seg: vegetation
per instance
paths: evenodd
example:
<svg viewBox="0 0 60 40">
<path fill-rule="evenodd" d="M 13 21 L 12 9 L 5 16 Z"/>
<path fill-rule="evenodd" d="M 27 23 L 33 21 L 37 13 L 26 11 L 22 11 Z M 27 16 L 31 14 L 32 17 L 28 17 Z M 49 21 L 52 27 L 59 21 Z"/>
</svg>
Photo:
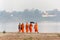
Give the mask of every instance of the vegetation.
<svg viewBox="0 0 60 40">
<path fill-rule="evenodd" d="M 6 33 L 6 31 L 3 31 L 3 33 Z"/>
</svg>

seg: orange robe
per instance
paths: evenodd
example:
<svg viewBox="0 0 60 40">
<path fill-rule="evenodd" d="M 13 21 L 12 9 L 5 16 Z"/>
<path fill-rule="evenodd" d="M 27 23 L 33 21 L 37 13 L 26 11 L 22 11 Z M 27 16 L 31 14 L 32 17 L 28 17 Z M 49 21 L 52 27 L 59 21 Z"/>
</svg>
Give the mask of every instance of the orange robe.
<svg viewBox="0 0 60 40">
<path fill-rule="evenodd" d="M 26 31 L 28 34 L 28 30 L 29 26 L 30 25 L 26 24 Z"/>
<path fill-rule="evenodd" d="M 21 26 L 22 32 L 24 32 L 24 26 L 23 22 Z"/>
<path fill-rule="evenodd" d="M 31 22 L 30 24 L 30 28 L 29 26 L 30 34 L 32 31 L 32 26 L 33 26 Z"/>
<path fill-rule="evenodd" d="M 35 32 L 38 32 L 38 24 L 35 24 L 34 26 Z"/>
</svg>

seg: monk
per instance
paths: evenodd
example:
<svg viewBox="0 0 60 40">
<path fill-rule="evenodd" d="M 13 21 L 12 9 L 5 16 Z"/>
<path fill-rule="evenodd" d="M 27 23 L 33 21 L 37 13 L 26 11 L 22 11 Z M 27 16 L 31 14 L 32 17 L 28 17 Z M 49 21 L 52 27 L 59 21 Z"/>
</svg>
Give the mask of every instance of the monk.
<svg viewBox="0 0 60 40">
<path fill-rule="evenodd" d="M 19 32 L 21 32 L 21 26 L 20 22 L 18 26 Z"/>
<path fill-rule="evenodd" d="M 26 31 L 28 34 L 28 30 L 29 26 L 28 22 L 26 22 Z"/>
<path fill-rule="evenodd" d="M 38 32 L 38 25 L 37 22 L 34 26 L 35 32 Z"/>
<path fill-rule="evenodd" d="M 22 23 L 21 26 L 22 31 L 24 34 L 24 23 Z"/>
<path fill-rule="evenodd" d="M 32 26 L 33 26 L 31 22 L 29 26 L 30 34 L 32 31 Z"/>
</svg>

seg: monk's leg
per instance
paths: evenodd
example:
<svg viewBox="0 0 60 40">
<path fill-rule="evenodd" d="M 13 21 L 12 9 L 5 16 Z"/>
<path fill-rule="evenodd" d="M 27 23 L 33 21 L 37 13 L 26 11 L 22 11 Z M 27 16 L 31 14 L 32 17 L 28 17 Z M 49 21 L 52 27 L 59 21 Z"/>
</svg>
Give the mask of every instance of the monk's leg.
<svg viewBox="0 0 60 40">
<path fill-rule="evenodd" d="M 35 31 L 38 32 L 38 30 Z"/>
<path fill-rule="evenodd" d="M 20 28 L 19 31 L 20 33 Z"/>
<path fill-rule="evenodd" d="M 28 33 L 28 29 L 26 29 L 27 34 Z"/>
<path fill-rule="evenodd" d="M 24 29 L 22 29 L 23 34 L 24 33 Z"/>
<path fill-rule="evenodd" d="M 32 27 L 30 30 L 30 34 L 32 31 Z"/>
<path fill-rule="evenodd" d="M 36 28 L 35 31 L 36 33 Z"/>
</svg>

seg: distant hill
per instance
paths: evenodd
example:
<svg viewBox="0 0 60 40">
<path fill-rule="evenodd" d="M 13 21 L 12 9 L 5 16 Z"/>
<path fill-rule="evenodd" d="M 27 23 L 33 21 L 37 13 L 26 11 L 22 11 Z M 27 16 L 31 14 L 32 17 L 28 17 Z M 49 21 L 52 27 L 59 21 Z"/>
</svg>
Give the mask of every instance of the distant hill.
<svg viewBox="0 0 60 40">
<path fill-rule="evenodd" d="M 47 11 L 48 13 L 52 15 L 57 15 L 54 17 L 44 17 L 46 18 L 42 17 L 42 13 L 44 12 L 40 12 L 42 11 L 38 9 L 30 10 L 26 9 L 23 11 L 14 11 L 12 12 L 0 11 L 0 22 L 24 22 L 29 21 L 27 22 L 33 21 L 37 22 L 46 21 L 53 21 L 57 22 L 55 21 L 59 22 L 60 20 L 59 16 L 60 18 L 60 11 L 59 11 L 56 9 Z"/>
</svg>

